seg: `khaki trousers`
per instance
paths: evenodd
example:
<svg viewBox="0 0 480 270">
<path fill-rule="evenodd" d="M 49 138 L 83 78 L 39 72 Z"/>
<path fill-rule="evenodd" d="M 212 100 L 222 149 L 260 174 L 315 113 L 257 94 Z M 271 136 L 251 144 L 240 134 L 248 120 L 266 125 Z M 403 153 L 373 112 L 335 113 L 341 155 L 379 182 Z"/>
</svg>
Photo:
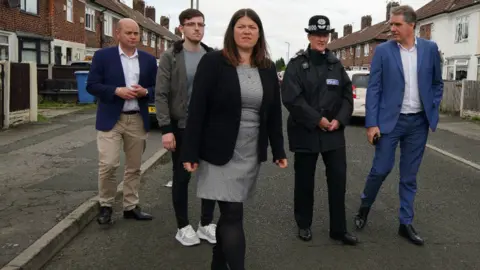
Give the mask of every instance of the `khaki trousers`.
<svg viewBox="0 0 480 270">
<path fill-rule="evenodd" d="M 133 209 L 139 202 L 138 190 L 140 185 L 140 171 L 147 135 L 145 131 L 141 114 L 121 114 L 120 119 L 111 131 L 105 132 L 99 131 L 97 135 L 97 143 L 99 155 L 99 176 L 98 180 L 99 192 L 99 201 L 101 206 L 113 207 L 117 188 L 116 171 L 120 164 L 120 153 L 123 143 L 123 150 L 125 153 L 125 162 L 123 192 L 123 207 L 125 211 Z"/>
</svg>

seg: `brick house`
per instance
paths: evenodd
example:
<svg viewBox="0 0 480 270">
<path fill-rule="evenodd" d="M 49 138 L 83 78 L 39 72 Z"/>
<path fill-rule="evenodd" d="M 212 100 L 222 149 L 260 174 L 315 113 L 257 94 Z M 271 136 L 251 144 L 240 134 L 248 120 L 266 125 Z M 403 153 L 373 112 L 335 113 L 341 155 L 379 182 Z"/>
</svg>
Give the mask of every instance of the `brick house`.
<svg viewBox="0 0 480 270">
<path fill-rule="evenodd" d="M 49 64 L 50 48 L 52 39 L 51 25 L 52 21 L 46 19 L 53 16 L 52 0 L 37 0 L 35 1 L 0 1 L 0 60 L 21 61 L 34 61 L 38 63 Z"/>
<path fill-rule="evenodd" d="M 67 64 L 71 61 L 82 60 L 92 55 L 95 50 L 116 44 L 114 37 L 116 23 L 119 19 L 128 17 L 137 21 L 140 26 L 142 35 L 147 39 L 142 40 L 141 49 L 147 51 L 158 58 L 165 48 L 174 41 L 181 38 L 168 30 L 168 19 L 162 18 L 166 24 L 161 25 L 155 22 L 155 8 L 146 6 L 143 0 L 134 0 L 134 6 L 137 10 L 132 9 L 117 0 L 0 0 L 0 60 L 9 60 L 14 62 L 33 61 L 39 64 Z"/>
<path fill-rule="evenodd" d="M 343 37 L 339 38 L 337 32 L 333 33 L 328 47 L 341 61 L 346 68 L 351 69 L 369 69 L 375 48 L 379 44 L 384 42 L 389 39 L 390 29 L 389 22 L 390 12 L 391 8 L 400 5 L 396 2 L 388 2 L 386 9 L 386 20 L 385 20 L 372 26 L 372 18 L 368 15 L 361 17 L 361 30 L 352 33 L 352 25 L 348 24 L 343 27 Z"/>
</svg>

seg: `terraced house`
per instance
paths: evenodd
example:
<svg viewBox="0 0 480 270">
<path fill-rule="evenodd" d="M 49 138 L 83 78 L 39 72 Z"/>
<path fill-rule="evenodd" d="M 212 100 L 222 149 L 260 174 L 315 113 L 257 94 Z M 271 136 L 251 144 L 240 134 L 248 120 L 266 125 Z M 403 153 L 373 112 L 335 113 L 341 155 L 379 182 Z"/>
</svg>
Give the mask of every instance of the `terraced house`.
<svg viewBox="0 0 480 270">
<path fill-rule="evenodd" d="M 73 61 L 89 59 L 97 49 L 115 44 L 114 36 L 116 22 L 122 18 L 131 18 L 137 21 L 140 26 L 142 38 L 140 48 L 159 58 L 162 52 L 181 37 L 169 31 L 169 19 L 163 16 L 157 23 L 155 7 L 145 6 L 144 0 L 134 0 L 132 9 L 118 0 L 0 0 L 0 60 L 9 60 L 14 62 L 31 61 L 41 64 L 68 64 Z"/>
<path fill-rule="evenodd" d="M 372 17 L 368 15 L 361 17 L 361 30 L 352 33 L 352 25 L 348 24 L 343 27 L 343 36 L 338 39 L 338 32 L 333 33 L 328 48 L 336 54 L 337 58 L 341 60 L 344 66 L 349 69 L 369 69 L 373 54 L 376 46 L 381 43 L 389 39 L 390 34 L 389 23 L 390 12 L 391 8 L 400 5 L 396 2 L 389 2 L 386 7 L 386 15 L 385 20 L 376 24 L 372 25 Z"/>
</svg>

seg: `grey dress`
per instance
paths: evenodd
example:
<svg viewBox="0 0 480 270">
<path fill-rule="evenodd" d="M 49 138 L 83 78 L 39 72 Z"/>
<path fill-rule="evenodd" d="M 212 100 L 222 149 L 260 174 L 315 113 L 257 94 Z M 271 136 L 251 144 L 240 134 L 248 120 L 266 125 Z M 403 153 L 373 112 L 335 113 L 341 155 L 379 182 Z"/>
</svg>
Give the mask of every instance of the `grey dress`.
<svg viewBox="0 0 480 270">
<path fill-rule="evenodd" d="M 258 69 L 243 65 L 237 66 L 237 73 L 239 78 L 241 91 L 242 107 L 241 117 L 239 131 L 232 159 L 227 164 L 220 166 L 214 165 L 200 159 L 198 168 L 195 175 L 197 182 L 197 196 L 201 198 L 223 201 L 234 202 L 243 202 L 249 198 L 254 190 L 260 167 L 258 160 L 258 138 L 260 122 L 260 117 L 259 112 L 263 96 L 263 90 Z"/>
</svg>

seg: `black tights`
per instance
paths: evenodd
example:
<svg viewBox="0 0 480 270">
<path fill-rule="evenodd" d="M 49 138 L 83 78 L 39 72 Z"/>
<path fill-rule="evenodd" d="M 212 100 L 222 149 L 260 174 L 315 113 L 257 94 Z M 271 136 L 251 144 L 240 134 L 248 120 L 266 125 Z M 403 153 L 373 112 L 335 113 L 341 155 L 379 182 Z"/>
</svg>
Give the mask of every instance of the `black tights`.
<svg viewBox="0 0 480 270">
<path fill-rule="evenodd" d="M 213 255 L 211 267 L 211 270 L 245 270 L 245 252 L 246 246 L 243 225 L 243 203 L 235 202 L 224 202 L 218 201 L 220 212 L 220 217 L 217 224 L 216 233 L 216 244 L 213 248 Z"/>
</svg>

